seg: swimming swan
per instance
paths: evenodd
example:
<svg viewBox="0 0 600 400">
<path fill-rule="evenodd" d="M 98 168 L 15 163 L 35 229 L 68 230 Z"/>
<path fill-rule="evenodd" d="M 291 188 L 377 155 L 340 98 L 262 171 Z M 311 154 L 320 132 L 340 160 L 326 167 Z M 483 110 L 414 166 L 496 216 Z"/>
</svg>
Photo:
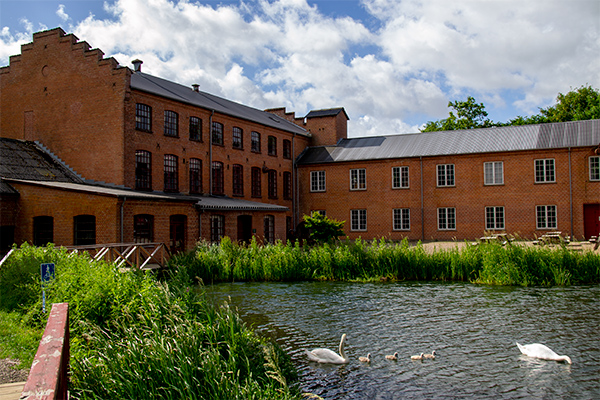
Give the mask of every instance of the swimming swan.
<svg viewBox="0 0 600 400">
<path fill-rule="evenodd" d="M 564 355 L 560 356 L 552 350 L 546 346 L 538 343 L 523 345 L 516 343 L 521 353 L 527 356 L 531 357 L 545 360 L 560 361 L 565 361 L 570 364 L 572 364 L 572 360 L 568 356 Z"/>
<path fill-rule="evenodd" d="M 320 363 L 345 364 L 349 362 L 349 359 L 346 355 L 344 351 L 344 346 L 346 342 L 346 334 L 342 334 L 339 346 L 339 355 L 333 351 L 328 349 L 322 348 L 318 348 L 311 351 L 305 350 L 309 360 Z"/>
<path fill-rule="evenodd" d="M 435 359 L 435 350 L 433 350 L 431 354 L 425 354 L 424 353 L 423 358 L 430 359 Z"/>
<path fill-rule="evenodd" d="M 424 353 L 419 354 L 421 355 L 412 355 L 411 358 L 413 360 L 422 360 L 424 357 Z"/>
<path fill-rule="evenodd" d="M 386 355 L 385 358 L 389 360 L 397 360 L 398 356 L 398 352 L 396 352 L 392 355 Z"/>
<path fill-rule="evenodd" d="M 359 356 L 359 361 L 361 362 L 370 363 L 371 361 L 371 353 L 368 353 L 366 357 L 361 356 L 360 358 Z"/>
</svg>

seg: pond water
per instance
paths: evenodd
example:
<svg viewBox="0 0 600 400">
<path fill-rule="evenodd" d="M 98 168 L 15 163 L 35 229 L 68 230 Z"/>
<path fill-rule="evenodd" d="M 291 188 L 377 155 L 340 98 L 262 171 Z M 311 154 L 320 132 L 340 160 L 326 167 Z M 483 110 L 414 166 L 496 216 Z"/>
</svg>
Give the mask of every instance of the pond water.
<svg viewBox="0 0 600 400">
<path fill-rule="evenodd" d="M 552 288 L 493 287 L 459 283 L 351 283 L 305 282 L 301 283 L 245 283 L 212 285 L 205 288 L 208 296 L 218 304 L 227 301 L 237 309 L 243 320 L 260 334 L 274 338 L 291 356 L 299 371 L 302 391 L 318 395 L 325 399 L 441 399 L 472 398 L 521 399 L 539 398 L 548 399 L 600 399 L 600 286 Z M 344 365 L 325 365 L 308 361 L 303 350 L 324 347 L 337 351 L 342 332 L 347 334 L 349 343 L 346 348 L 351 363 Z M 546 344 L 558 354 L 571 356 L 573 364 L 531 359 L 521 355 L 516 345 L 517 341 L 522 344 L 538 342 Z M 436 350 L 436 360 L 412 361 L 409 356 Z M 372 361 L 369 365 L 359 362 L 358 357 L 372 353 Z M 396 352 L 400 355 L 397 361 L 386 360 L 384 356 Z"/>
</svg>

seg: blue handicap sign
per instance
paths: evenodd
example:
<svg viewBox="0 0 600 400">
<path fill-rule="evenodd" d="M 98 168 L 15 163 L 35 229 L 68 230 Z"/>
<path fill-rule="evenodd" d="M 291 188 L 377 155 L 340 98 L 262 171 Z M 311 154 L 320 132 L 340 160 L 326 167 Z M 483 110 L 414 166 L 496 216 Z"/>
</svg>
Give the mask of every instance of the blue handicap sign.
<svg viewBox="0 0 600 400">
<path fill-rule="evenodd" d="M 53 263 L 45 263 L 41 264 L 41 279 L 42 283 L 46 283 L 55 278 L 55 264 Z"/>
</svg>

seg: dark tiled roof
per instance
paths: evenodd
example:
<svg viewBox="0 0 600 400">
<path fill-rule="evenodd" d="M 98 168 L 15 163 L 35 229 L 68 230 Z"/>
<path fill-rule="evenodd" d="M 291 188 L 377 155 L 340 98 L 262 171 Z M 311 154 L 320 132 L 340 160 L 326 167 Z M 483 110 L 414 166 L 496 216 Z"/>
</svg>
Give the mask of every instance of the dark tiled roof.
<svg viewBox="0 0 600 400">
<path fill-rule="evenodd" d="M 18 191 L 17 191 L 9 184 L 0 179 L 0 195 L 19 195 Z"/>
<path fill-rule="evenodd" d="M 598 146 L 600 142 L 600 120 L 588 120 L 547 124 L 513 126 L 457 131 L 449 131 L 343 139 L 333 146 L 324 146 L 308 148 L 298 158 L 298 164 L 309 164 L 385 159 L 499 152 L 591 146 Z"/>
<path fill-rule="evenodd" d="M 81 178 L 40 148 L 37 144 L 33 142 L 4 138 L 0 138 L 0 177 L 38 181 L 72 182 L 79 183 L 84 182 Z"/>
<path fill-rule="evenodd" d="M 199 208 L 206 210 L 240 211 L 244 210 L 257 211 L 272 211 L 276 212 L 289 211 L 288 207 L 273 204 L 263 203 L 239 199 L 236 199 L 224 197 L 210 197 L 206 196 L 201 198 L 197 204 Z"/>
<path fill-rule="evenodd" d="M 324 117 L 335 116 L 339 114 L 341 112 L 343 112 L 346 117 L 346 119 L 350 119 L 349 118 L 343 107 L 339 107 L 341 108 L 336 108 L 317 110 L 310 111 L 306 116 L 305 118 L 311 118 Z"/>
<path fill-rule="evenodd" d="M 261 110 L 250 107 L 201 91 L 196 92 L 192 88 L 160 78 L 140 72 L 134 72 L 131 77 L 131 87 L 135 89 L 189 104 L 209 110 L 243 119 L 292 133 L 308 136 L 309 134 L 305 129 L 277 115 Z"/>
</svg>

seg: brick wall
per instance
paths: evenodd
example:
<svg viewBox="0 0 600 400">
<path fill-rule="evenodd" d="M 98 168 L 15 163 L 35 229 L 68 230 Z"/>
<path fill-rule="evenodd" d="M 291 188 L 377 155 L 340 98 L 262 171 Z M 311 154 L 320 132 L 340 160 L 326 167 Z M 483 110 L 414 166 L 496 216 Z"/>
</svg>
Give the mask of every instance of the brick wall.
<svg viewBox="0 0 600 400">
<path fill-rule="evenodd" d="M 329 217 L 346 221 L 345 230 L 350 238 L 369 238 L 385 237 L 396 241 L 403 238 L 432 240 L 472 239 L 482 236 L 486 228 L 485 207 L 504 207 L 506 232 L 530 238 L 543 234 L 546 230 L 536 229 L 536 205 L 556 205 L 558 216 L 558 230 L 566 234 L 571 233 L 571 204 L 569 172 L 569 149 L 547 151 L 484 154 L 423 158 L 423 200 L 421 204 L 421 161 L 415 158 L 409 159 L 370 161 L 316 165 L 307 165 L 299 167 L 301 215 L 316 210 L 325 210 Z M 600 203 L 600 182 L 589 182 L 588 158 L 593 155 L 589 148 L 571 149 L 571 170 L 573 193 L 573 232 L 576 237 L 583 238 L 583 205 L 589 203 Z M 534 159 L 554 158 L 556 167 L 556 183 L 535 183 Z M 504 185 L 484 185 L 484 162 L 503 161 Z M 438 187 L 436 181 L 437 164 L 453 164 L 455 168 L 455 187 Z M 393 208 L 410 208 L 410 230 L 394 232 L 392 224 L 392 212 Z M 406 189 L 392 189 L 392 169 L 396 166 L 409 166 L 410 187 Z M 437 208 L 456 208 L 456 229 L 439 230 Z M 350 213 L 351 209 L 367 209 L 367 230 L 360 232 L 350 231 Z M 366 190 L 351 191 L 349 181 L 349 171 L 354 168 L 366 168 Z M 310 171 L 326 170 L 326 192 L 310 193 Z"/>
</svg>

